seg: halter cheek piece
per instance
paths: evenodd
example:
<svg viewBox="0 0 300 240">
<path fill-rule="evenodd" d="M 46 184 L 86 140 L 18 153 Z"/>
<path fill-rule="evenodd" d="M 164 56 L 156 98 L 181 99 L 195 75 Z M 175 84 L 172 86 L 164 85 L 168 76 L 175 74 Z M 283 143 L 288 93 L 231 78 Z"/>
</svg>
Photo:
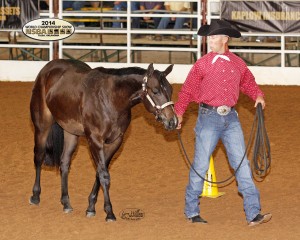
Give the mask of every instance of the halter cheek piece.
<svg viewBox="0 0 300 240">
<path fill-rule="evenodd" d="M 158 116 L 158 114 L 160 114 L 162 110 L 166 107 L 170 105 L 174 105 L 173 101 L 169 101 L 160 106 L 161 105 L 156 105 L 154 101 L 148 93 L 147 89 L 146 85 L 147 86 L 148 77 L 146 75 L 143 80 L 142 88 L 143 92 L 143 93 L 151 104 L 156 110 L 156 119 Z"/>
</svg>

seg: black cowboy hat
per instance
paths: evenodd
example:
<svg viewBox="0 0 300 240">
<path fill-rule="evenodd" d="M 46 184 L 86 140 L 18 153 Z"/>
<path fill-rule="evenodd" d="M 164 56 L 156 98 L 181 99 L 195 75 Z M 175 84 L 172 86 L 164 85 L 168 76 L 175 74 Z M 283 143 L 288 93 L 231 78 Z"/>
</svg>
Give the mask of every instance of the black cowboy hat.
<svg viewBox="0 0 300 240">
<path fill-rule="evenodd" d="M 226 35 L 230 37 L 239 38 L 241 37 L 241 33 L 237 30 L 233 28 L 232 27 L 229 22 L 222 20 L 217 20 L 215 21 L 211 21 L 213 22 L 209 25 L 204 25 L 200 27 L 197 34 L 201 36 L 220 35 Z"/>
</svg>

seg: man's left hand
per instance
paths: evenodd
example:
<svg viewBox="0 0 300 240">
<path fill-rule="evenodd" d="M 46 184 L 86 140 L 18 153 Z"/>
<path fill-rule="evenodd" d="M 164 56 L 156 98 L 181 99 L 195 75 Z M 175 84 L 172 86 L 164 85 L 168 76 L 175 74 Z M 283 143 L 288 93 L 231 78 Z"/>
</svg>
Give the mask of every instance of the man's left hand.
<svg viewBox="0 0 300 240">
<path fill-rule="evenodd" d="M 262 96 L 258 96 L 255 103 L 255 107 L 257 107 L 257 104 L 260 103 L 261 103 L 262 107 L 262 109 L 264 109 L 266 104 L 264 98 Z"/>
</svg>

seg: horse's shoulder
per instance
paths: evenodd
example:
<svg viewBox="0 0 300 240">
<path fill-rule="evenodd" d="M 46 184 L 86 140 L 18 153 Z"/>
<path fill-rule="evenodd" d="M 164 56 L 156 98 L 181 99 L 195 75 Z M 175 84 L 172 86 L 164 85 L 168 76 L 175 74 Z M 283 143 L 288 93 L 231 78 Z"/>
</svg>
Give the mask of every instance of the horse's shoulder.
<svg viewBox="0 0 300 240">
<path fill-rule="evenodd" d="M 113 77 L 105 72 L 106 71 L 101 71 L 100 66 L 99 68 L 95 68 L 90 70 L 87 74 L 86 73 L 83 79 L 82 78 L 82 83 L 85 87 L 85 89 L 89 91 L 103 88 L 106 84 L 107 82 L 111 82 L 113 81 Z"/>
</svg>

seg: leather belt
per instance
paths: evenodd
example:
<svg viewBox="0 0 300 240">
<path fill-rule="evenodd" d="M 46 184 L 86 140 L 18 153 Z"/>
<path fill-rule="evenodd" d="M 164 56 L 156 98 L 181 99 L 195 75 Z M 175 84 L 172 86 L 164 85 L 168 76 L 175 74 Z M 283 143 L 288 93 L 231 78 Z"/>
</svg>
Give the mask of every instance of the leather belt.
<svg viewBox="0 0 300 240">
<path fill-rule="evenodd" d="M 218 114 L 223 116 L 228 114 L 233 108 L 233 107 L 226 106 L 226 105 L 215 107 L 216 106 L 211 106 L 205 103 L 200 103 L 200 106 L 207 109 L 212 110 L 217 112 Z"/>
</svg>

